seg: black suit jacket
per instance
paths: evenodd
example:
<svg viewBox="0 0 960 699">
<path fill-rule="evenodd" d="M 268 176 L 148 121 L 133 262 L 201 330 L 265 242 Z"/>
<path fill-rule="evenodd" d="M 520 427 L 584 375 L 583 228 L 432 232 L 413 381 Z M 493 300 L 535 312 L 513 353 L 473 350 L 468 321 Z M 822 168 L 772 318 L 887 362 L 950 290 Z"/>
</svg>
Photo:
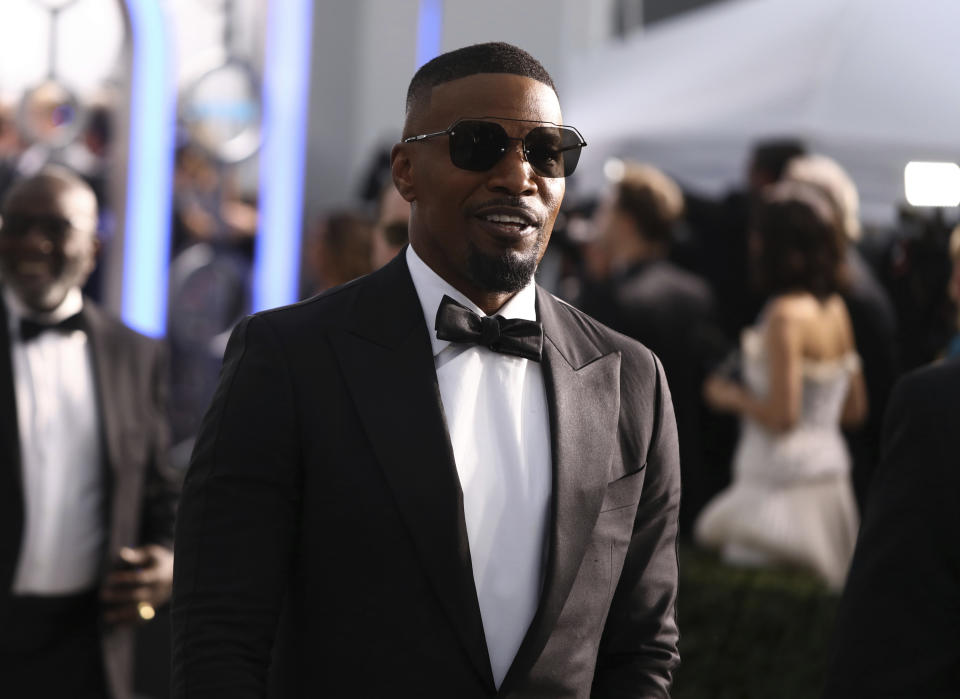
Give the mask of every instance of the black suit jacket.
<svg viewBox="0 0 960 699">
<path fill-rule="evenodd" d="M 104 457 L 104 481 L 109 491 L 107 518 L 108 541 L 102 564 L 104 575 L 117 560 L 120 547 L 154 543 L 171 546 L 176 492 L 175 481 L 167 465 L 168 436 L 166 410 L 167 380 L 165 353 L 161 344 L 131 330 L 99 309 L 91 300 L 85 299 L 82 313 L 92 352 Z M 0 592 L 0 618 L 9 595 L 21 545 L 24 511 L 19 436 L 6 306 L 0 300 Z M 102 634 L 107 679 L 115 699 L 130 696 L 132 675 L 132 628 L 115 628 Z"/>
<path fill-rule="evenodd" d="M 252 316 L 239 323 L 228 345 L 220 384 L 197 441 L 178 516 L 173 609 L 174 697 L 264 697 L 269 673 L 276 697 L 590 697 L 665 697 L 678 659 L 675 614 L 677 567 L 675 544 L 679 478 L 675 423 L 662 370 L 652 353 L 538 289 L 537 310 L 545 331 L 543 368 L 550 412 L 553 484 L 549 550 L 539 608 L 499 692 L 494 687 L 473 579 L 459 482 L 444 418 L 428 332 L 403 254 L 382 270 L 297 305 Z"/>
<path fill-rule="evenodd" d="M 886 697 L 918 699 L 960 697 L 960 429 L 960 360 L 915 371 L 898 384 L 892 395 L 885 425 L 883 455 L 870 492 L 851 570 L 839 609 L 825 698 L 849 699 Z"/>
</svg>

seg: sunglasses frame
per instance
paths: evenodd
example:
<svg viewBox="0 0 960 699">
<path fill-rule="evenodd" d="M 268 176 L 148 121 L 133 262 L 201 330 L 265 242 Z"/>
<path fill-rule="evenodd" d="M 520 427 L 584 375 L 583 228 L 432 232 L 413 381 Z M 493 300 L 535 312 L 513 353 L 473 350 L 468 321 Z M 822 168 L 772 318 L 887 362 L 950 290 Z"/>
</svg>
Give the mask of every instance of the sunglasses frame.
<svg viewBox="0 0 960 699">
<path fill-rule="evenodd" d="M 413 143 L 444 135 L 450 136 L 459 123 L 474 121 L 490 123 L 503 128 L 497 121 L 505 121 L 529 123 L 539 125 L 530 129 L 524 137 L 514 137 L 506 136 L 508 141 L 519 141 L 521 145 L 521 152 L 524 160 L 530 164 L 538 175 L 552 179 L 566 178 L 574 173 L 572 171 L 559 176 L 552 176 L 544 174 L 529 160 L 526 138 L 536 128 L 550 126 L 561 129 L 572 131 L 580 141 L 576 144 L 560 149 L 560 153 L 575 149 L 581 149 L 588 145 L 579 130 L 572 126 L 557 124 L 553 122 L 491 116 L 481 117 L 463 117 L 459 118 L 444 130 L 402 138 L 402 143 Z M 455 163 L 452 163 L 458 168 L 475 172 L 483 172 L 489 170 L 507 153 L 505 149 L 503 153 L 488 169 L 476 170 L 461 167 Z"/>
</svg>

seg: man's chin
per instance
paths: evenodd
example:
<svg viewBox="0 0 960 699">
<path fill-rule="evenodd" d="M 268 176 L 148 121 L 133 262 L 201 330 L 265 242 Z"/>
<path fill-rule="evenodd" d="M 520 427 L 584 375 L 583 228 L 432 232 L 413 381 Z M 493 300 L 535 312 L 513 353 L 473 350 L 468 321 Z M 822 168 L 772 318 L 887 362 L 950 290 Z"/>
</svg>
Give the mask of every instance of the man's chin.
<svg viewBox="0 0 960 699">
<path fill-rule="evenodd" d="M 499 254 L 482 253 L 475 248 L 470 251 L 467 261 L 471 280 L 480 288 L 488 292 L 501 293 L 515 293 L 529 284 L 536 270 L 539 259 L 539 244 L 532 249 L 524 252 L 506 250 Z"/>
<path fill-rule="evenodd" d="M 57 308 L 66 296 L 67 290 L 56 287 L 48 287 L 38 288 L 28 284 L 21 284 L 11 283 L 10 287 L 23 304 L 35 312 L 40 313 L 48 312 Z"/>
</svg>

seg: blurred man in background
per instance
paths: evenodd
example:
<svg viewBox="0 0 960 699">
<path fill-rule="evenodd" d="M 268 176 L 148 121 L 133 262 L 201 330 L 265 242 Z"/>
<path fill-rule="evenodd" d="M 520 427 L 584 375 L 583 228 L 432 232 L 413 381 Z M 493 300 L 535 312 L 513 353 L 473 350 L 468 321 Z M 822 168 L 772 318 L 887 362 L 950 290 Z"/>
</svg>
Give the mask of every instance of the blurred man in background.
<svg viewBox="0 0 960 699">
<path fill-rule="evenodd" d="M 684 258 L 681 263 L 694 269 L 708 280 L 716 296 L 718 316 L 730 341 L 738 345 L 741 330 L 754 322 L 763 302 L 762 295 L 753 287 L 749 269 L 748 232 L 751 216 L 761 191 L 767 186 L 781 180 L 791 159 L 807 153 L 804 144 L 793 138 L 772 138 L 757 142 L 752 149 L 746 171 L 747 187 L 731 192 L 721 201 L 715 201 L 686 192 L 686 217 L 692 233 L 690 246 L 693 250 L 677 251 L 676 257 Z"/>
<path fill-rule="evenodd" d="M 678 185 L 665 174 L 649 165 L 626 162 L 622 176 L 612 183 L 594 217 L 599 243 L 606 255 L 609 279 L 584 296 L 580 306 L 584 311 L 618 331 L 643 343 L 656 353 L 662 362 L 669 382 L 678 424 L 684 497 L 681 509 L 681 532 L 688 533 L 698 510 L 713 493 L 702 486 L 701 431 L 701 389 L 708 362 L 701 354 L 715 343 L 710 336 L 721 332 L 714 326 L 712 293 L 704 280 L 670 262 L 669 257 L 675 226 L 684 213 L 684 198 Z"/>
<path fill-rule="evenodd" d="M 49 167 L 12 187 L 4 203 L 0 228 L 0 272 L 2 279 L 0 314 L 0 680 L 5 697 L 125 698 L 130 696 L 133 625 L 149 619 L 169 597 L 173 568 L 171 544 L 176 489 L 165 464 L 167 444 L 165 363 L 161 344 L 139 335 L 107 315 L 79 291 L 95 266 L 97 207 L 93 191 L 65 168 Z"/>
<path fill-rule="evenodd" d="M 374 234 L 374 224 L 364 215 L 347 210 L 334 212 L 319 220 L 311 234 L 306 259 L 310 277 L 313 281 L 313 294 L 345 283 L 371 272 L 371 241 Z"/>
<path fill-rule="evenodd" d="M 410 204 L 399 194 L 391 178 L 384 186 L 378 202 L 377 222 L 374 228 L 371 246 L 371 260 L 373 269 L 378 269 L 394 258 L 409 241 L 408 221 L 410 212 Z"/>
</svg>

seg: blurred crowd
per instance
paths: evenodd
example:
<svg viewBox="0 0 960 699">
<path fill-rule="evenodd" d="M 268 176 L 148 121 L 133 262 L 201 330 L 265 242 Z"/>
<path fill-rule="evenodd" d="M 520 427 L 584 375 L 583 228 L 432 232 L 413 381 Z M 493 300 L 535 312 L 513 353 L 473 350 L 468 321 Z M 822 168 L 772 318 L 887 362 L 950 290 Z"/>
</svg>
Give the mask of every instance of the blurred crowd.
<svg viewBox="0 0 960 699">
<path fill-rule="evenodd" d="M 852 347 L 861 362 L 867 404 L 862 419 L 842 431 L 852 460 L 852 488 L 861 511 L 878 453 L 882 419 L 890 390 L 900 374 L 940 358 L 960 354 L 957 307 L 960 300 L 960 228 L 953 231 L 944 210 L 900 208 L 900 219 L 891 225 L 864 227 L 860 223 L 857 188 L 840 164 L 823 155 L 809 153 L 800 139 L 782 138 L 758 142 L 750 154 L 743 186 L 716 199 L 691 190 L 651 164 L 626 161 L 607 162 L 607 190 L 590 196 L 578 192 L 574 180 L 538 275 L 539 284 L 615 329 L 648 345 L 662 361 L 671 386 L 681 439 L 684 497 L 681 532 L 689 538 L 697 515 L 710 500 L 730 484 L 739 428 L 738 411 L 720 407 L 704 388 L 713 374 L 743 382 L 743 334 L 757 326 L 776 294 L 769 282 L 772 258 L 762 253 L 757 221 L 767 192 L 783 181 L 804 182 L 824 194 L 841 237 L 836 292 L 843 301 L 852 330 Z M 196 428 L 213 392 L 226 339 L 237 320 L 250 310 L 250 288 L 257 220 L 257 193 L 241 186 L 236 165 L 223 163 L 183 132 L 177 144 L 173 186 L 168 341 L 171 351 L 171 418 L 175 464 L 185 467 Z M 372 157 L 356 199 L 306 224 L 299 286 L 303 298 L 357 278 L 385 264 L 406 245 L 409 205 L 392 184 L 387 151 Z M 13 105 L 0 105 L 0 197 L 17 181 L 52 163 L 66 166 L 89 184 L 96 196 L 101 257 L 111 241 L 114 224 L 109 182 L 114 125 L 110 105 L 98 104 L 73 118 L 77 137 L 53 148 L 41 134 L 57 128 L 65 118 L 60 96 L 41 92 L 32 96 L 31 131 L 25 134 Z M 83 288 L 92 299 L 102 299 L 98 269 Z M 800 255 L 802 251 L 785 249 L 783 255 Z"/>
<path fill-rule="evenodd" d="M 680 436 L 683 489 L 681 537 L 716 552 L 727 564 L 751 567 L 784 565 L 806 570 L 836 592 L 843 588 L 880 452 L 884 416 L 894 383 L 906 372 L 942 358 L 960 356 L 960 227 L 953 228 L 950 211 L 902 208 L 898 222 L 882 227 L 861 225 L 856 186 L 837 161 L 808 151 L 800 140 L 785 138 L 758 143 L 751 153 L 743 187 L 715 199 L 691 190 L 653 165 L 627 161 L 608 163 L 606 191 L 586 197 L 572 185 L 537 278 L 543 287 L 656 352 L 668 377 Z M 184 137 L 176 149 L 170 263 L 170 421 L 173 467 L 185 468 L 196 429 L 213 393 L 226 338 L 235 323 L 250 310 L 249 291 L 257 225 L 257 196 L 239 185 L 235 170 Z M 375 157 L 357 199 L 308 223 L 304 235 L 300 290 L 304 298 L 358 278 L 387 263 L 406 245 L 409 205 L 394 188 L 387 158 Z M 19 182 L 54 164 L 67 168 L 89 185 L 99 205 L 96 232 L 101 251 L 110 246 L 114 226 L 109 184 L 114 126 L 109 105 L 86 110 L 75 140 L 53 149 L 21 132 L 13 106 L 0 106 L 0 201 Z M 37 130 L 59 123 L 60 101 L 35 99 Z M 91 299 L 102 299 L 101 279 L 94 270 L 83 288 Z"/>
</svg>

